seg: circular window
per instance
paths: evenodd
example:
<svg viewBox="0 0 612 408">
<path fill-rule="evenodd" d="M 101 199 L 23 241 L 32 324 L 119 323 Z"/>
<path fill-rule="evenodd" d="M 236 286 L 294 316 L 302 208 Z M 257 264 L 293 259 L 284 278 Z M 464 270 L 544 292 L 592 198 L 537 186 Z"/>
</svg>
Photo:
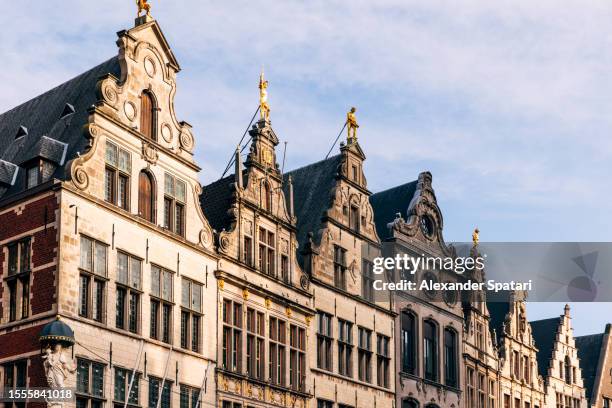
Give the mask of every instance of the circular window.
<svg viewBox="0 0 612 408">
<path fill-rule="evenodd" d="M 423 215 L 420 219 L 420 223 L 421 229 L 424 235 L 429 238 L 432 238 L 434 234 L 434 222 L 431 216 L 427 215 Z"/>
</svg>

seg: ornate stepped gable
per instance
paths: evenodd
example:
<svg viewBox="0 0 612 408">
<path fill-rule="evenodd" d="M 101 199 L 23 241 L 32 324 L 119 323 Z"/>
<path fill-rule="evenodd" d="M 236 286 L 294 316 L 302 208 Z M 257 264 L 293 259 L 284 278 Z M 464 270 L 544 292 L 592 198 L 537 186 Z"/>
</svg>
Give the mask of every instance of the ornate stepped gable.
<svg viewBox="0 0 612 408">
<path fill-rule="evenodd" d="M 612 329 L 612 324 L 607 324 L 604 333 L 576 337 L 575 340 L 587 400 L 590 407 L 603 406 L 602 398 L 604 395 L 609 398 L 612 387 L 610 382 L 612 366 L 610 355 L 612 341 L 611 337 Z"/>
</svg>

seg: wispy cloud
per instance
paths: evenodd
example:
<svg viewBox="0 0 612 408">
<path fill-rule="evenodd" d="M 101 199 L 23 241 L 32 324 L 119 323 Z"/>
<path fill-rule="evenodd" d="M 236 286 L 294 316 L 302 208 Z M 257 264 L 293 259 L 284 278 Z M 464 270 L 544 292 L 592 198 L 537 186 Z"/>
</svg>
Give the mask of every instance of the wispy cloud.
<svg viewBox="0 0 612 408">
<path fill-rule="evenodd" d="M 197 135 L 197 157 L 203 168 L 203 182 L 217 178 L 257 105 L 257 75 L 263 64 L 269 76 L 273 125 L 281 138 L 288 141 L 288 169 L 323 157 L 339 131 L 347 108 L 356 104 L 361 124 L 360 140 L 366 152 L 369 185 L 374 191 L 414 179 L 420 170 L 432 170 L 439 199 L 445 211 L 447 236 L 461 238 L 475 222 L 493 239 L 545 239 L 610 240 L 612 195 L 608 189 L 612 148 L 612 82 L 609 75 L 612 64 L 612 3 L 601 1 L 537 1 L 393 1 L 273 1 L 197 2 L 182 0 L 167 2 L 151 0 L 154 11 L 183 67 L 176 102 L 179 116 L 193 124 Z M 114 31 L 131 26 L 136 6 L 121 0 L 92 3 L 67 0 L 57 3 L 12 2 L 5 5 L 0 20 L 2 59 L 0 105 L 1 112 L 115 54 Z"/>
</svg>

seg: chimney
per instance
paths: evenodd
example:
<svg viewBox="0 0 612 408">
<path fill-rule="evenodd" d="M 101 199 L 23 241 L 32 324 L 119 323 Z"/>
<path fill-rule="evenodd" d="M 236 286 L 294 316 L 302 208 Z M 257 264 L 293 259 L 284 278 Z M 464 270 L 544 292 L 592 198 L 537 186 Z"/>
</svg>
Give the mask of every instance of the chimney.
<svg viewBox="0 0 612 408">
<path fill-rule="evenodd" d="M 289 196 L 289 214 L 292 219 L 294 216 L 294 196 L 292 178 L 290 174 L 288 178 Z"/>
<path fill-rule="evenodd" d="M 238 145 L 236 149 L 235 156 L 235 181 L 239 190 L 243 189 L 243 182 L 242 167 L 240 149 L 240 145 Z"/>
</svg>

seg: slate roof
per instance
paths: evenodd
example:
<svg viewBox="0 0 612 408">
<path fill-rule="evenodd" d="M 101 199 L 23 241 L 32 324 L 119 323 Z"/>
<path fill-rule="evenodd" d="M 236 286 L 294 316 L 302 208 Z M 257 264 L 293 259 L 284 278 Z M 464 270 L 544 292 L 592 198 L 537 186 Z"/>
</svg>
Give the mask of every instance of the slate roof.
<svg viewBox="0 0 612 408">
<path fill-rule="evenodd" d="M 333 198 L 333 190 L 336 184 L 340 166 L 342 162 L 342 155 L 338 154 L 327 159 L 285 173 L 283 186 L 286 198 L 288 195 L 288 176 L 292 177 L 294 196 L 294 212 L 297 219 L 297 237 L 300 249 L 306 243 L 308 232 L 313 232 L 316 243 L 320 243 L 320 238 L 317 233 L 320 228 L 322 218 L 327 210 L 331 205 Z"/>
<path fill-rule="evenodd" d="M 417 184 L 417 180 L 382 191 L 370 196 L 370 203 L 373 209 L 376 228 L 379 238 L 383 241 L 391 235 L 387 225 L 395 220 L 397 213 L 401 213 L 403 218 L 406 220 L 408 219 L 408 209 L 416 190 Z"/>
<path fill-rule="evenodd" d="M 538 349 L 537 357 L 538 369 L 539 374 L 545 379 L 548 375 L 548 370 L 553 354 L 553 350 L 559 325 L 561 324 L 561 317 L 555 317 L 557 318 L 552 318 L 534 321 L 530 322 L 532 330 L 532 334 L 535 344 Z"/>
<path fill-rule="evenodd" d="M 503 335 L 503 324 L 507 316 L 510 311 L 510 303 L 507 301 L 504 302 L 487 302 L 487 308 L 489 312 L 490 317 L 490 321 L 489 328 L 492 335 L 494 330 L 495 331 L 498 344 L 499 344 Z"/>
<path fill-rule="evenodd" d="M 87 122 L 88 116 L 87 110 L 97 101 L 96 86 L 99 78 L 110 73 L 119 78 L 120 72 L 118 57 L 113 57 L 88 71 L 0 115 L 0 160 L 19 165 L 38 156 L 54 162 L 58 165 L 53 177 L 61 179 L 66 178 L 65 163 L 75 157 L 78 152 L 84 152 L 88 142 L 83 135 L 82 126 Z M 3 198 L 23 190 L 24 177 L 18 177 L 15 185 L 8 189 Z M 68 103 L 74 107 L 75 113 L 61 120 L 60 116 Z M 21 125 L 28 129 L 27 134 L 16 138 Z"/>
<path fill-rule="evenodd" d="M 219 232 L 224 229 L 228 230 L 231 222 L 231 218 L 228 212 L 231 206 L 233 198 L 235 175 L 231 174 L 208 185 L 204 186 L 200 199 L 200 204 L 204 213 L 212 228 Z"/>
<path fill-rule="evenodd" d="M 575 339 L 584 384 L 587 399 L 592 403 L 591 398 L 592 394 L 600 358 L 600 355 L 605 335 L 603 332 L 599 334 L 589 335 L 577 337 Z"/>
</svg>

